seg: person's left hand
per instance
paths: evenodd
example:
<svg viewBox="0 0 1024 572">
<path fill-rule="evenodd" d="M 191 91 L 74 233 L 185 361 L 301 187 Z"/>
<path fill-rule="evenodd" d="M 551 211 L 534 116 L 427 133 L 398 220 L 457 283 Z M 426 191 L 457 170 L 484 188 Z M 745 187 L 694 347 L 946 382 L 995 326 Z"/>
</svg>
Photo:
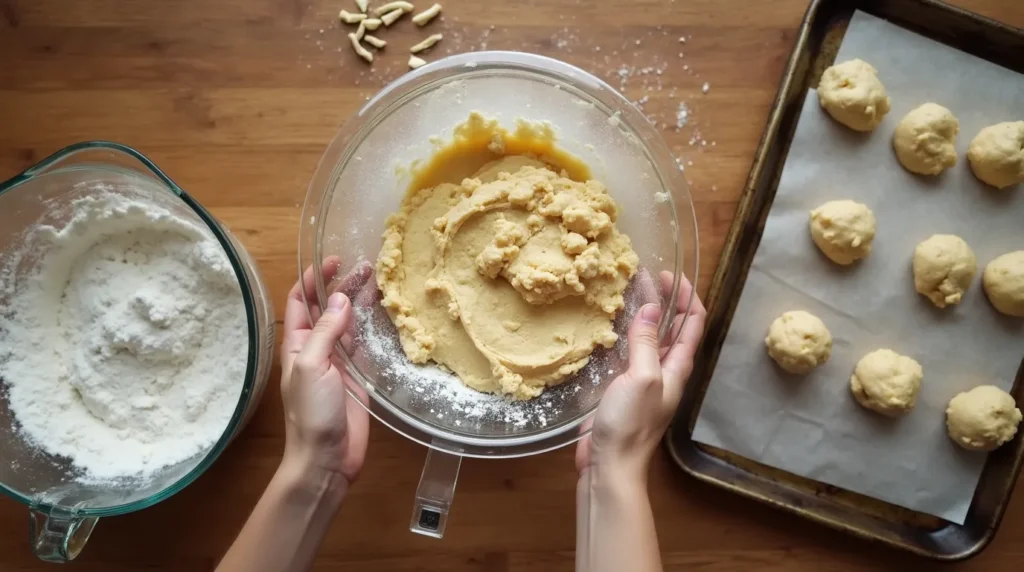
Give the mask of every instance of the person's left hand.
<svg viewBox="0 0 1024 572">
<path fill-rule="evenodd" d="M 342 476 L 351 484 L 360 472 L 366 455 L 369 427 L 368 412 L 346 393 L 346 386 L 355 387 L 354 381 L 331 359 L 352 319 L 352 305 L 344 293 L 336 292 L 329 299 L 327 308 L 321 316 L 316 298 L 314 269 L 310 266 L 289 293 L 284 321 L 284 336 L 281 351 L 282 372 L 281 385 L 286 421 L 285 463 L 293 463 L 302 470 L 314 469 Z M 328 258 L 322 265 L 323 280 L 329 284 L 339 269 L 338 258 Z M 308 308 L 304 300 L 313 301 Z"/>
</svg>

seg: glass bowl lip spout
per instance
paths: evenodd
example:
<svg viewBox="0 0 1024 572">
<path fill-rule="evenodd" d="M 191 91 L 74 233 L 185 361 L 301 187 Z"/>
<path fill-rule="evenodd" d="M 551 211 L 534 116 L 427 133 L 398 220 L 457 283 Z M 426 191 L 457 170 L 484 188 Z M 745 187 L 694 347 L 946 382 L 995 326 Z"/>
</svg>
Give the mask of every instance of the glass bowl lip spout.
<svg viewBox="0 0 1024 572">
<path fill-rule="evenodd" d="M 485 51 L 448 56 L 398 78 L 375 95 L 340 129 L 322 156 L 308 188 L 300 222 L 299 251 L 299 277 L 306 266 L 313 265 L 317 300 L 305 300 L 308 306 L 315 302 L 323 309 L 327 298 L 326 287 L 318 261 L 323 260 L 322 243 L 330 204 L 329 197 L 344 167 L 351 160 L 357 146 L 388 116 L 423 93 L 460 79 L 496 72 L 514 74 L 551 83 L 554 89 L 567 89 L 619 120 L 631 136 L 636 136 L 643 151 L 658 173 L 669 196 L 669 208 L 677 231 L 674 236 L 675 251 L 672 301 L 677 297 L 684 271 L 683 246 L 675 200 L 684 200 L 690 205 L 688 227 L 693 230 L 693 274 L 690 278 L 696 284 L 699 265 L 697 228 L 688 187 L 675 165 L 675 161 L 664 139 L 635 106 L 600 78 L 565 62 L 525 52 Z M 575 431 L 596 413 L 597 403 L 575 418 L 553 427 L 514 437 L 476 437 L 447 432 L 415 418 L 373 390 L 374 385 L 352 361 L 346 352 L 339 349 L 338 353 L 350 374 L 373 396 L 365 402 L 350 388 L 349 395 L 385 425 L 411 440 L 440 451 L 470 457 L 505 458 L 536 454 L 571 444 L 589 433 L 589 429 Z M 664 312 L 658 332 L 663 340 L 672 334 L 672 312 Z M 685 321 L 694 300 L 695 287 L 683 315 Z"/>
<path fill-rule="evenodd" d="M 126 145 L 110 141 L 90 140 L 70 145 L 52 154 L 25 170 L 0 184 L 0 197 L 33 179 L 66 169 L 104 169 L 135 176 L 150 175 L 171 193 L 180 199 L 200 218 L 224 250 L 239 282 L 247 319 L 249 342 L 245 379 L 239 395 L 239 399 L 223 433 L 199 463 L 170 486 L 157 493 L 136 501 L 105 507 L 64 507 L 60 504 L 46 501 L 45 497 L 37 498 L 27 497 L 0 482 L 0 492 L 38 511 L 48 512 L 56 506 L 73 509 L 75 515 L 84 518 L 94 518 L 124 514 L 150 507 L 176 494 L 193 482 L 210 467 L 225 449 L 242 422 L 254 390 L 256 372 L 259 356 L 259 330 L 255 302 L 250 294 L 252 285 L 245 271 L 241 257 L 226 232 L 208 211 L 142 153 Z M 139 163 L 143 169 L 133 172 L 118 166 L 106 165 L 100 160 L 62 168 L 61 162 L 83 152 L 91 150 L 109 152 L 122 155 Z"/>
</svg>

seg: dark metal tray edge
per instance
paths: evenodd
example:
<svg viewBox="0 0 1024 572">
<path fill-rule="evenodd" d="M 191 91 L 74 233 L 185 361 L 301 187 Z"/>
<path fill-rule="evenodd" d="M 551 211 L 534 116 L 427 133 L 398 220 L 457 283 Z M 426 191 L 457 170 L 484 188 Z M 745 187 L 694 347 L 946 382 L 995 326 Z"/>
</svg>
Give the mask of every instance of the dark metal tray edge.
<svg viewBox="0 0 1024 572">
<path fill-rule="evenodd" d="M 778 471 L 747 461 L 753 468 L 742 468 L 692 440 L 692 430 L 754 252 L 757 247 L 802 105 L 792 105 L 792 90 L 809 87 L 807 78 L 823 70 L 812 71 L 813 58 L 812 34 L 824 35 L 829 20 L 841 11 L 857 9 L 889 19 L 886 14 L 894 5 L 904 10 L 921 9 L 922 22 L 896 20 L 897 24 L 941 41 L 957 37 L 963 44 L 976 39 L 990 40 L 959 48 L 1024 74 L 1024 58 L 1014 57 L 1024 45 L 1024 32 L 936 0 L 812 0 L 801 24 L 731 226 L 708 294 L 708 328 L 696 360 L 694 371 L 665 442 L 671 459 L 686 473 L 699 480 L 855 536 L 939 561 L 960 561 L 977 555 L 990 543 L 1002 519 L 1024 459 L 1024 432 L 1019 433 L 1013 442 L 990 455 L 964 525 L 953 524 L 788 474 L 788 480 L 770 475 Z M 855 509 L 857 501 L 893 508 L 890 518 Z M 940 19 L 959 21 L 962 27 L 940 33 L 931 27 Z M 1017 394 L 1024 390 L 1024 363 L 1014 384 Z M 736 263 L 735 256 L 747 255 L 747 259 Z"/>
</svg>

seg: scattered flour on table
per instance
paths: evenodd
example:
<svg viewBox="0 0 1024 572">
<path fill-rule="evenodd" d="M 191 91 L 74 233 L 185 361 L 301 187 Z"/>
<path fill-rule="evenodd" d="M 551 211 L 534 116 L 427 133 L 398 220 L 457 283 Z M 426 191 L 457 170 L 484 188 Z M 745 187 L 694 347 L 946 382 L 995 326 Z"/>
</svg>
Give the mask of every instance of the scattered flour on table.
<svg viewBox="0 0 1024 572">
<path fill-rule="evenodd" d="M 689 120 L 689 109 L 685 102 L 679 102 L 677 111 L 676 116 L 676 128 L 680 129 L 684 127 L 688 124 Z"/>
<path fill-rule="evenodd" d="M 0 341 L 0 376 L 21 435 L 47 453 L 69 458 L 84 480 L 141 477 L 199 454 L 219 440 L 237 404 L 247 366 L 247 323 L 241 294 L 234 271 L 218 242 L 206 231 L 148 203 L 137 202 L 99 187 L 72 203 L 70 221 L 62 228 L 38 226 L 30 231 L 32 243 L 43 242 L 45 254 L 37 268 L 14 284 L 11 270 L 0 274 L 5 283 L 0 290 Z"/>
</svg>

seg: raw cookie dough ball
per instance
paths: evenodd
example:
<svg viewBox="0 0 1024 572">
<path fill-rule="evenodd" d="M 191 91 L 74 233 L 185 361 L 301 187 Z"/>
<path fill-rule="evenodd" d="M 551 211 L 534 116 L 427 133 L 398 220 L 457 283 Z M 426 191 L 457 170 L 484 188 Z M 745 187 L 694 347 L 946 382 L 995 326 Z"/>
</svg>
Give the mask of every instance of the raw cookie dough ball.
<svg viewBox="0 0 1024 572">
<path fill-rule="evenodd" d="M 857 364 L 850 381 L 851 391 L 858 402 L 864 407 L 890 417 L 897 417 L 910 411 L 915 405 L 923 374 L 920 364 L 913 359 L 896 353 L 888 349 L 879 349 L 864 356 Z"/>
<path fill-rule="evenodd" d="M 990 262 L 986 267 L 983 274 L 983 285 L 987 296 L 992 305 L 999 311 L 1004 314 L 1015 317 L 1024 317 L 1024 250 L 1007 253 L 998 257 Z"/>
<path fill-rule="evenodd" d="M 897 125 L 893 138 L 893 146 L 899 162 L 910 172 L 926 175 L 936 175 L 956 164 L 955 140 L 959 130 L 958 120 L 948 109 L 934 103 L 926 103 L 909 112 Z"/>
<path fill-rule="evenodd" d="M 876 220 L 873 213 L 866 205 L 850 200 L 829 201 L 810 212 L 810 230 L 813 241 L 830 260 L 839 264 L 848 265 L 859 259 L 866 257 L 870 253 L 872 243 L 876 230 Z"/>
<path fill-rule="evenodd" d="M 829 359 L 832 347 L 832 336 L 823 322 L 817 317 L 805 311 L 789 311 L 772 322 L 765 342 L 770 356 L 786 371 L 795 374 L 806 374 Z"/>
<path fill-rule="evenodd" d="M 971 141 L 967 154 L 971 168 L 976 177 L 989 185 L 1001 189 L 1024 181 L 1024 120 L 1015 122 L 1004 122 L 983 128 Z"/>
<path fill-rule="evenodd" d="M 963 295 L 969 287 L 977 271 L 975 255 L 965 241 L 956 235 L 936 234 L 916 246 L 912 265 L 916 292 L 926 296 L 939 308 L 960 303 Z"/>
<path fill-rule="evenodd" d="M 990 385 L 982 385 L 957 395 L 950 401 L 946 413 L 946 423 L 949 437 L 964 449 L 982 451 L 991 451 L 1012 439 L 1022 418 L 1022 413 L 1015 405 L 1014 398 L 1000 388 Z"/>
<path fill-rule="evenodd" d="M 824 71 L 817 90 L 821 106 L 838 122 L 854 130 L 864 132 L 873 130 L 881 121 L 890 108 L 890 101 L 874 67 L 858 58 L 831 66 Z"/>
</svg>

